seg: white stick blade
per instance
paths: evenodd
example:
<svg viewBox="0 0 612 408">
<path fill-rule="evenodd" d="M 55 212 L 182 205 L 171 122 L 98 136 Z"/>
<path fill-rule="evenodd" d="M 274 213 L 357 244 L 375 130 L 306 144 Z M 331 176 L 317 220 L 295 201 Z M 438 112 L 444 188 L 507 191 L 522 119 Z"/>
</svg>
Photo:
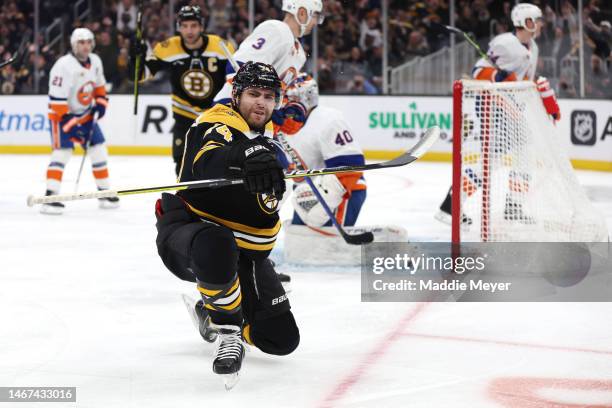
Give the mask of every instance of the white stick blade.
<svg viewBox="0 0 612 408">
<path fill-rule="evenodd" d="M 440 134 L 440 129 L 437 125 L 428 129 L 422 139 L 410 150 L 410 154 L 415 157 L 419 158 L 429 150 L 438 139 Z"/>
</svg>

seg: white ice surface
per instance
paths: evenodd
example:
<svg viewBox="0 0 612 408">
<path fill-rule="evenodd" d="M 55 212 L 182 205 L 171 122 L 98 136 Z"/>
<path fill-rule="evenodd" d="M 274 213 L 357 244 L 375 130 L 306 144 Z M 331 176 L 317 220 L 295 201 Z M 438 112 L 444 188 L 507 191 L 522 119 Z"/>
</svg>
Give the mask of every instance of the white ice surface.
<svg viewBox="0 0 612 408">
<path fill-rule="evenodd" d="M 461 304 L 361 303 L 358 268 L 302 268 L 280 264 L 278 270 L 293 275 L 293 290 L 289 296 L 301 333 L 301 345 L 290 357 L 270 357 L 251 347 L 244 364 L 240 383 L 229 393 L 211 370 L 212 347 L 201 340 L 182 305 L 180 293 L 194 293 L 193 285 L 179 280 L 167 271 L 156 254 L 153 206 L 157 194 L 123 198 L 119 210 L 99 210 L 95 201 L 68 203 L 64 216 L 45 216 L 25 206 L 26 195 L 43 193 L 47 156 L 0 156 L 0 386 L 78 386 L 77 405 L 56 403 L 52 407 L 325 407 L 545 407 L 587 406 L 612 406 L 612 304 L 598 303 L 534 304 Z M 448 187 L 451 173 L 449 164 L 416 163 L 405 168 L 368 173 L 368 198 L 361 216 L 361 223 L 396 223 L 406 227 L 412 240 L 449 240 L 450 229 L 432 218 Z M 115 157 L 110 158 L 111 177 L 116 188 L 173 182 L 171 160 L 157 157 Z M 579 177 L 612 228 L 612 173 L 580 172 Z M 64 192 L 72 191 L 80 158 L 73 158 L 65 174 Z M 87 166 L 81 185 L 83 190 L 94 188 Z M 36 407 L 40 404 L 4 404 L 0 406 Z M 283 209 L 284 219 L 290 215 L 290 208 Z"/>
</svg>

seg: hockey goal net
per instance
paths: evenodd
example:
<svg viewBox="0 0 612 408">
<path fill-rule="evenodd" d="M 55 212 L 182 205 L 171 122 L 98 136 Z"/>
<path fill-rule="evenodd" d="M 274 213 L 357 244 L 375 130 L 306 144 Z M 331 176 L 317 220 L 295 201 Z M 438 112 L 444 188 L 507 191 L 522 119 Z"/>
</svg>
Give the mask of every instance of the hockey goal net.
<svg viewBox="0 0 612 408">
<path fill-rule="evenodd" d="M 534 83 L 528 81 L 504 83 L 492 83 L 485 81 L 463 80 L 454 84 L 453 123 L 453 179 L 452 204 L 453 220 L 452 241 L 458 242 L 595 242 L 608 240 L 608 233 L 604 218 L 593 207 L 579 183 L 563 147 L 562 137 L 546 113 Z"/>
</svg>

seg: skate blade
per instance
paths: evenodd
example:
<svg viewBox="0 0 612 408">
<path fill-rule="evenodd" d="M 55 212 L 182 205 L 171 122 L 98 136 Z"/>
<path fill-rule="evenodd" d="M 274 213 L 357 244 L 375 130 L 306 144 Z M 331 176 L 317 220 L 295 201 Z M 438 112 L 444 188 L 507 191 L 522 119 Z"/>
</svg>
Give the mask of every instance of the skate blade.
<svg viewBox="0 0 612 408">
<path fill-rule="evenodd" d="M 447 225 L 452 226 L 452 216 L 449 214 L 442 211 L 437 211 L 439 212 L 434 215 L 434 218 L 442 223 Z M 470 228 L 470 224 L 463 222 L 462 222 L 460 227 L 461 231 L 468 232 Z"/>
<path fill-rule="evenodd" d="M 102 209 L 115 209 L 119 208 L 119 202 L 113 203 L 106 200 L 100 200 L 99 203 L 99 208 Z"/>
<path fill-rule="evenodd" d="M 226 391 L 229 391 L 238 383 L 239 379 L 239 372 L 235 373 L 229 374 L 221 374 L 222 380 L 223 380 Z"/>
<path fill-rule="evenodd" d="M 182 299 L 186 308 L 189 314 L 193 324 L 196 329 L 199 330 L 199 323 L 197 315 L 195 311 L 195 306 L 197 302 L 196 300 L 189 296 L 185 294 L 182 294 Z"/>
<path fill-rule="evenodd" d="M 202 337 L 203 337 L 200 332 L 199 325 L 199 319 L 195 310 L 195 306 L 198 302 L 196 300 L 185 294 L 181 294 L 185 306 L 190 316 L 192 322 L 194 326 L 200 335 Z M 214 343 L 217 338 L 217 333 L 210 332 L 209 338 L 204 338 L 205 341 L 209 343 Z"/>
<path fill-rule="evenodd" d="M 452 225 L 452 219 L 451 215 L 446 213 L 442 211 L 440 211 L 434 215 L 434 218 L 442 223 L 446 224 L 447 225 Z"/>
<path fill-rule="evenodd" d="M 62 215 L 64 210 L 64 208 L 46 205 L 44 205 L 40 208 L 40 212 L 41 214 L 50 215 Z"/>
</svg>

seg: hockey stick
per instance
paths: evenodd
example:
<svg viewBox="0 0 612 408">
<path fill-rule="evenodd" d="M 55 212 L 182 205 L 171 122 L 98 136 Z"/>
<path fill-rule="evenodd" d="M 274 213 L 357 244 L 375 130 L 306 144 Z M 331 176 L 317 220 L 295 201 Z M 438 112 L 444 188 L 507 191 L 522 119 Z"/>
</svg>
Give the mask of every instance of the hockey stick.
<svg viewBox="0 0 612 408">
<path fill-rule="evenodd" d="M 135 64 L 134 83 L 134 115 L 137 115 L 138 109 L 139 85 L 140 70 L 142 62 L 142 57 L 140 54 L 136 56 Z M 143 0 L 138 0 L 138 8 L 136 22 L 136 31 L 135 35 L 137 44 L 140 44 L 142 40 L 142 16 Z"/>
<path fill-rule="evenodd" d="M 95 130 L 95 126 L 97 122 L 97 117 L 94 113 L 92 120 L 92 128 L 89 135 L 88 139 L 83 147 L 84 152 L 83 153 L 83 157 L 81 161 L 75 184 L 74 192 L 77 193 L 80 180 L 82 172 L 86 158 L 91 142 L 92 137 Z"/>
<path fill-rule="evenodd" d="M 22 40 L 17 50 L 11 57 L 4 61 L 0 63 L 0 69 L 13 63 L 17 60 L 21 58 L 25 49 L 26 43 L 27 45 L 27 40 L 29 36 L 25 35 L 22 39 Z"/>
<path fill-rule="evenodd" d="M 227 47 L 227 46 L 224 41 L 220 41 L 220 45 L 230 64 L 236 73 L 237 73 L 240 68 L 239 64 L 236 61 L 233 57 L 233 56 Z"/>
<path fill-rule="evenodd" d="M 347 233 L 338 222 L 335 217 L 329 206 L 319 192 L 311 178 L 306 178 L 305 180 L 314 194 L 332 223 L 346 243 L 353 245 L 361 245 L 373 242 L 374 238 L 373 234 L 369 231 L 353 235 Z M 291 157 L 293 162 L 299 170 L 303 170 L 304 169 L 295 150 L 288 142 L 283 133 L 279 132 L 276 136 L 282 147 Z"/>
<path fill-rule="evenodd" d="M 449 34 L 457 34 L 463 36 L 468 43 L 476 50 L 480 57 L 488 61 L 495 69 L 500 70 L 499 66 L 494 62 L 490 58 L 482 49 L 474 39 L 467 33 L 457 28 L 452 26 L 435 23 L 431 23 L 432 27 Z"/>
<path fill-rule="evenodd" d="M 217 188 L 242 184 L 242 179 L 221 179 L 200 180 L 160 186 L 144 187 L 122 190 L 109 190 L 72 194 L 37 197 L 31 196 L 27 197 L 27 205 L 32 206 L 36 204 L 40 204 L 100 198 L 104 198 L 169 191 L 180 191 L 190 189 Z M 418 143 L 406 152 L 395 159 L 379 163 L 367 164 L 355 166 L 342 166 L 327 168 L 303 170 L 296 170 L 285 173 L 285 179 L 290 179 L 322 175 L 364 171 L 404 166 L 417 160 L 438 140 L 440 129 L 436 126 L 429 129 Z"/>
</svg>

